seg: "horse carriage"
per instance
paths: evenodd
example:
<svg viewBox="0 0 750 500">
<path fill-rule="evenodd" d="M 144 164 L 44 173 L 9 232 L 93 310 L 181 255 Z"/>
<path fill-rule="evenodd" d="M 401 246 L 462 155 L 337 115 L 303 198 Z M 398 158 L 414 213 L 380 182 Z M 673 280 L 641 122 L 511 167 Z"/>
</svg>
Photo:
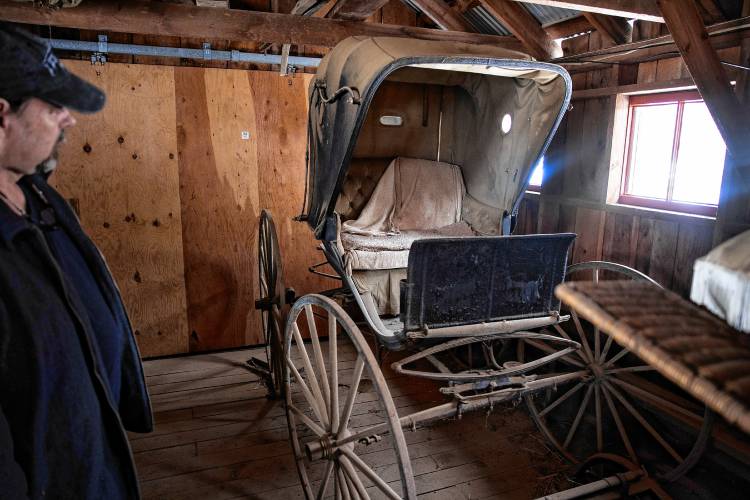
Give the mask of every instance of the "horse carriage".
<svg viewBox="0 0 750 500">
<path fill-rule="evenodd" d="M 307 498 L 415 498 L 417 493 L 404 430 L 511 401 L 526 401 L 530 415 L 553 446 L 572 462 L 582 462 L 592 455 L 618 454 L 635 464 L 658 461 L 663 475 L 684 473 L 705 441 L 704 408 L 663 389 L 650 368 L 560 303 L 552 291 L 569 276 L 593 280 L 618 278 L 651 281 L 647 276 L 621 265 L 599 261 L 567 266 L 575 234 L 512 235 L 518 210 L 534 167 L 543 156 L 571 101 L 571 78 L 563 68 L 497 47 L 417 40 L 353 37 L 342 42 L 324 58 L 309 88 L 307 183 L 303 214 L 297 219 L 308 224 L 342 287 L 296 298 L 283 284 L 279 246 L 271 213 L 262 212 L 259 234 L 260 298 L 268 361 L 250 360 L 251 369 L 264 376 L 270 393 L 284 399 L 289 432 L 302 486 Z M 383 351 L 403 351 L 391 366 L 394 373 L 440 382 L 446 403 L 400 416 L 380 367 Z M 359 455 L 369 445 L 391 454 L 399 477 L 384 478 Z M 353 406 L 366 397 L 373 410 L 353 416 Z M 696 433 L 674 432 L 674 419 L 692 424 Z M 309 270 L 322 275 L 321 264 Z M 359 327 L 371 335 L 369 344 Z"/>
</svg>

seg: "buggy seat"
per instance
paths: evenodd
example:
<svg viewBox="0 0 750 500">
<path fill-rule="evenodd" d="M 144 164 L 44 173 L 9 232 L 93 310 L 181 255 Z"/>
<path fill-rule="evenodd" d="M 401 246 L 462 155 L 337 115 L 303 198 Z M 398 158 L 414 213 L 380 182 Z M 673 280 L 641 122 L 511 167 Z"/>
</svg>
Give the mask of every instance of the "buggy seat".
<svg viewBox="0 0 750 500">
<path fill-rule="evenodd" d="M 383 166 L 383 160 L 362 160 L 353 164 L 349 184 L 345 185 L 336 210 L 344 218 L 339 235 L 339 243 L 348 272 L 352 275 L 360 291 L 371 291 L 381 314 L 398 314 L 398 282 L 405 277 L 411 245 L 417 240 L 433 238 L 474 236 L 472 229 L 461 217 L 465 190 L 460 167 L 443 162 L 397 157 L 378 175 L 378 166 Z"/>
</svg>

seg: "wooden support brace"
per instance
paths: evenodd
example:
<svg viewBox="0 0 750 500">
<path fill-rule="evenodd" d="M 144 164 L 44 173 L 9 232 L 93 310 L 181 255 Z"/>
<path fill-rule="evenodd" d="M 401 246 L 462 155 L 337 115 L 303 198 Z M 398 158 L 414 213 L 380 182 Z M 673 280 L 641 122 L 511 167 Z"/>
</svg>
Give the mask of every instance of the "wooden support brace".
<svg viewBox="0 0 750 500">
<path fill-rule="evenodd" d="M 750 167 L 750 120 L 742 113 L 740 103 L 716 52 L 708 40 L 708 35 L 699 11 L 694 1 L 674 0 L 657 0 L 666 23 L 679 50 L 725 142 L 730 153 L 743 169 Z"/>
<path fill-rule="evenodd" d="M 616 45 L 622 44 L 630 42 L 632 34 L 632 27 L 625 18 L 604 15 L 592 13 L 583 13 L 583 15 L 599 33 L 612 43 Z"/>
<path fill-rule="evenodd" d="M 503 23 L 513 35 L 521 41 L 528 52 L 538 60 L 549 60 L 562 55 L 562 49 L 541 26 L 539 22 L 522 6 L 511 0 L 481 0 L 482 4 L 489 13 Z"/>
<path fill-rule="evenodd" d="M 459 12 L 455 11 L 446 3 L 442 0 L 411 0 L 415 5 L 437 25 L 442 29 L 447 30 L 472 32 L 474 31 Z"/>
</svg>

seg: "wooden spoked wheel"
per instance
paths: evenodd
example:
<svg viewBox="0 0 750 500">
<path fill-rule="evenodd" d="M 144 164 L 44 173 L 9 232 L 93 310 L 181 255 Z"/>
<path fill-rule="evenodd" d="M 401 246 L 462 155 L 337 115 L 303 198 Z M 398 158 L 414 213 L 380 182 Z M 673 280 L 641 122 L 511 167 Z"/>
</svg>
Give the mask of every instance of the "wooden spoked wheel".
<svg viewBox="0 0 750 500">
<path fill-rule="evenodd" d="M 586 370 L 586 374 L 577 380 L 524 397 L 530 413 L 538 428 L 558 451 L 573 463 L 580 463 L 596 453 L 612 453 L 624 456 L 634 463 L 648 466 L 651 473 L 675 480 L 696 462 L 705 443 L 704 407 L 661 376 L 657 372 L 578 315 L 575 310 L 566 310 L 564 305 L 560 314 L 571 314 L 569 321 L 542 330 L 542 332 L 574 340 L 581 344 L 580 350 L 545 368 L 552 374 Z M 595 282 L 606 273 L 606 278 L 652 280 L 636 270 L 619 264 L 596 261 L 569 266 L 567 278 L 579 279 L 584 272 Z M 518 361 L 532 360 L 550 352 L 550 346 L 536 340 L 523 340 L 518 347 Z M 695 432 L 684 432 L 684 428 L 692 428 Z"/>
<path fill-rule="evenodd" d="M 301 482 L 306 498 L 366 499 L 372 497 L 416 499 L 414 479 L 405 439 L 389 389 L 372 352 L 357 326 L 337 303 L 324 296 L 311 294 L 298 299 L 291 309 L 285 328 L 285 379 L 286 409 L 291 442 Z M 373 434 L 355 441 L 347 438 L 375 425 L 383 435 Z M 327 344 L 320 341 L 319 328 L 328 336 Z M 303 341 L 303 332 L 309 335 L 309 344 Z"/>
<path fill-rule="evenodd" d="M 284 307 L 285 291 L 282 280 L 282 270 L 280 250 L 276 229 L 270 211 L 263 210 L 260 218 L 258 244 L 259 280 L 259 306 L 267 358 L 268 362 L 266 382 L 271 397 L 276 397 L 278 392 L 282 388 L 283 372 L 282 316 Z"/>
</svg>

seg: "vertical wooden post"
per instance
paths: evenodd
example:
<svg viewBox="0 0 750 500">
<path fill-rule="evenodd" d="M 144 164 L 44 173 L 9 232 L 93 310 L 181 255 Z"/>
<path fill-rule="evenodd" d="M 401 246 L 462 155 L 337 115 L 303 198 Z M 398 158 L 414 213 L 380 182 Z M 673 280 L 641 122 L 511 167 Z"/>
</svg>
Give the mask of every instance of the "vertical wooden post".
<svg viewBox="0 0 750 500">
<path fill-rule="evenodd" d="M 717 54 L 710 43 L 698 8 L 694 0 L 657 0 L 665 21 L 684 60 L 727 146 L 728 152 L 725 168 L 715 234 L 715 242 L 723 241 L 726 235 L 736 234 L 740 229 L 736 230 L 732 227 L 750 226 L 747 207 L 750 196 L 750 122 L 733 88 Z"/>
</svg>

